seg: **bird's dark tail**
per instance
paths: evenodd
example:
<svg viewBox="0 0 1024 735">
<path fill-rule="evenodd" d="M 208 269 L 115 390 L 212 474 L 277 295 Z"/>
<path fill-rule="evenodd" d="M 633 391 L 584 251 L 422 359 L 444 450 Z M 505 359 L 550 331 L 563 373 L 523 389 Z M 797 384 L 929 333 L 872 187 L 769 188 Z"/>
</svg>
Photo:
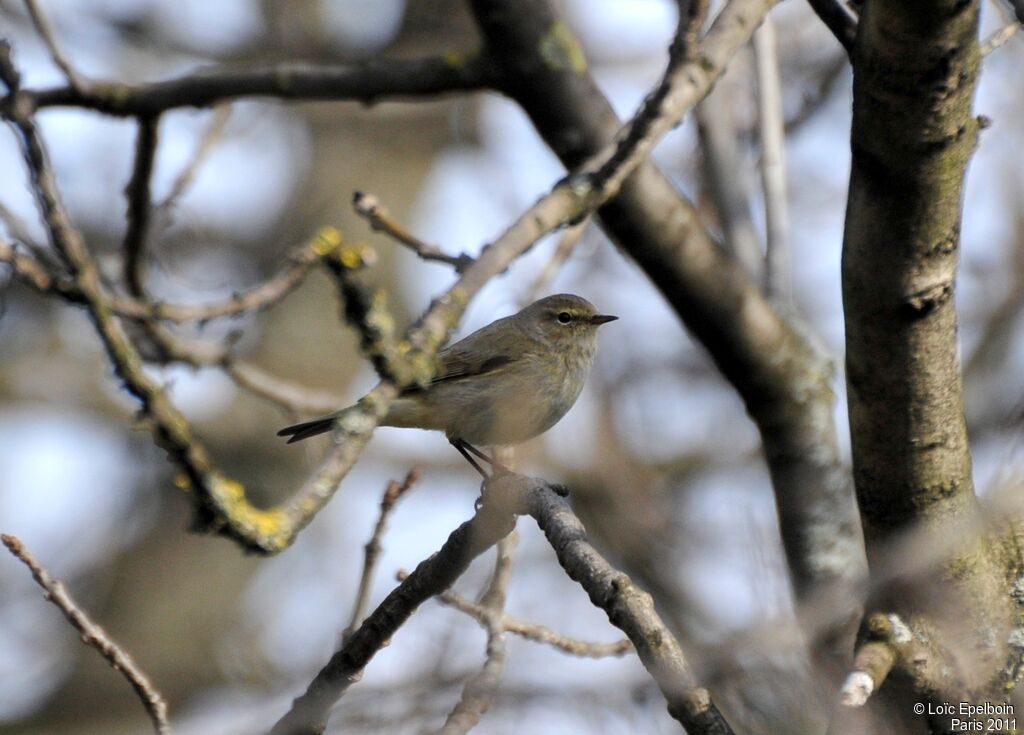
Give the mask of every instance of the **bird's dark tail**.
<svg viewBox="0 0 1024 735">
<path fill-rule="evenodd" d="M 309 438 L 330 431 L 333 427 L 339 415 L 333 415 L 289 426 L 282 429 L 277 432 L 277 436 L 287 436 L 289 444 Z"/>
</svg>

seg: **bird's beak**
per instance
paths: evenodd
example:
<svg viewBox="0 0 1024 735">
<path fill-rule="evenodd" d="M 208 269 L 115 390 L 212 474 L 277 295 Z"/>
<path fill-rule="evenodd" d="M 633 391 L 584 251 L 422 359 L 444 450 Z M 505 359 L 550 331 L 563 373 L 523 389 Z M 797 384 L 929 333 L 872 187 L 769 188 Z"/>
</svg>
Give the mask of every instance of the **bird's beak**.
<svg viewBox="0 0 1024 735">
<path fill-rule="evenodd" d="M 607 323 L 618 319 L 618 316 L 609 315 L 605 315 L 600 314 L 589 317 L 589 323 L 595 325 L 599 325 Z"/>
</svg>

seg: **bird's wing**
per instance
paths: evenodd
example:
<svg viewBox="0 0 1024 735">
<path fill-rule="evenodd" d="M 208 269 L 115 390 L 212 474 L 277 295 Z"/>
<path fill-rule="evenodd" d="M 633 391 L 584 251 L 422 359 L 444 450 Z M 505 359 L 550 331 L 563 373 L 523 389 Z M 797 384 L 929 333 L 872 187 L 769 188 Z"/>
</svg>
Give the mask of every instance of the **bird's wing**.
<svg viewBox="0 0 1024 735">
<path fill-rule="evenodd" d="M 438 355 L 439 367 L 437 374 L 431 381 L 431 385 L 492 373 L 505 369 L 519 359 L 522 351 L 522 343 L 515 339 L 515 333 L 499 327 L 500 320 L 482 328 L 459 341 L 443 349 Z M 418 388 L 409 388 L 404 393 L 417 392 Z"/>
</svg>

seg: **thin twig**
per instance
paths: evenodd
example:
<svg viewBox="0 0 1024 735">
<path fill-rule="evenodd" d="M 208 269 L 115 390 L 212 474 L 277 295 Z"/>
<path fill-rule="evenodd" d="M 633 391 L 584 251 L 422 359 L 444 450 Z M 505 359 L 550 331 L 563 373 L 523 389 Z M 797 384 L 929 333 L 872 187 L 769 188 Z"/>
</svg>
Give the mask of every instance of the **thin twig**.
<svg viewBox="0 0 1024 735">
<path fill-rule="evenodd" d="M 376 653 L 424 601 L 450 587 L 474 559 L 514 530 L 517 497 L 507 492 L 488 492 L 483 495 L 483 501 L 472 519 L 464 523 L 451 534 L 440 550 L 419 564 L 406 580 L 392 591 L 342 645 L 312 681 L 305 692 L 293 702 L 292 708 L 273 726 L 272 735 L 293 735 L 322 733 L 334 703 L 362 676 L 362 671 Z"/>
<path fill-rule="evenodd" d="M 108 294 L 108 306 L 114 314 L 131 319 L 166 322 L 205 322 L 224 317 L 236 317 L 254 313 L 274 305 L 300 285 L 320 257 L 309 244 L 294 249 L 286 255 L 286 265 L 277 274 L 254 286 L 234 294 L 225 300 L 203 304 L 170 303 L 112 293 Z M 42 293 L 53 293 L 72 303 L 84 303 L 85 298 L 73 279 L 53 273 L 40 259 L 21 252 L 8 243 L 0 241 L 0 261 L 13 265 L 16 277 Z"/>
<path fill-rule="evenodd" d="M 382 59 L 347 65 L 314 65 L 302 63 L 286 63 L 243 69 L 221 68 L 201 71 L 168 80 L 144 84 L 106 83 L 81 90 L 70 86 L 40 90 L 23 90 L 24 103 L 31 107 L 72 106 L 95 110 L 116 116 L 151 116 L 179 107 L 207 107 L 235 99 L 263 96 L 299 100 L 353 100 L 370 103 L 383 98 L 435 97 L 440 94 L 494 87 L 498 82 L 496 69 L 487 56 L 454 53 L 442 56 L 413 59 Z"/>
<path fill-rule="evenodd" d="M 285 266 L 277 273 L 261 283 L 233 294 L 223 301 L 201 304 L 177 304 L 139 299 L 112 294 L 110 300 L 111 309 L 119 315 L 136 319 L 175 322 L 204 322 L 223 317 L 235 317 L 254 313 L 276 304 L 301 284 L 320 257 L 311 244 L 294 248 L 285 255 Z"/>
<path fill-rule="evenodd" d="M 610 622 L 624 632 L 633 644 L 640 659 L 659 687 L 668 705 L 668 712 L 693 735 L 727 735 L 733 731 L 713 702 L 708 691 L 699 684 L 676 639 L 657 614 L 651 596 L 635 584 L 629 577 L 613 568 L 588 541 L 582 524 L 565 499 L 541 481 L 517 476 L 493 480 L 494 491 L 499 491 L 503 482 L 523 483 L 527 513 L 533 517 L 553 548 L 560 564 L 569 576 L 583 587 L 592 602 L 606 612 Z"/>
<path fill-rule="evenodd" d="M 528 291 L 527 303 L 531 303 L 541 297 L 548 288 L 581 240 L 592 220 L 592 216 L 587 216 L 581 221 L 566 228 L 557 246 L 545 266 Z"/>
<path fill-rule="evenodd" d="M 316 390 L 301 384 L 276 376 L 249 362 L 235 359 L 231 359 L 222 365 L 226 373 L 239 387 L 284 409 L 292 415 L 322 415 L 337 410 L 345 401 L 339 396 L 327 391 Z"/>
<path fill-rule="evenodd" d="M 40 261 L 28 254 L 21 252 L 11 244 L 0 240 L 0 263 L 4 263 L 11 267 L 14 277 L 18 280 L 30 286 L 41 293 L 60 292 L 69 287 L 66 281 L 53 276 L 49 271 Z"/>
<path fill-rule="evenodd" d="M 517 618 L 505 613 L 501 619 L 501 627 L 505 631 L 534 642 L 549 645 L 565 653 L 585 658 L 601 658 L 609 656 L 619 656 L 635 650 L 628 638 L 609 643 L 602 643 L 579 640 L 556 632 L 546 626 Z M 471 617 L 482 625 L 486 612 L 482 605 L 467 599 L 452 590 L 447 590 L 438 596 L 439 601 Z M 401 581 L 408 575 L 401 571 L 395 576 Z"/>
<path fill-rule="evenodd" d="M 840 701 L 843 706 L 853 708 L 862 707 L 885 680 L 900 658 L 905 664 L 922 650 L 923 646 L 917 641 L 910 627 L 896 614 L 873 613 L 866 621 L 867 638 L 858 646 L 853 665 L 840 690 Z"/>
<path fill-rule="evenodd" d="M 848 56 L 852 55 L 856 35 L 857 19 L 842 0 L 808 0 L 811 7 L 844 48 Z"/>
<path fill-rule="evenodd" d="M 158 142 L 157 135 L 160 117 L 148 117 L 139 119 L 133 171 L 126 192 L 128 199 L 127 224 L 122 247 L 124 254 L 124 279 L 130 294 L 136 297 L 144 296 L 143 255 L 148 234 L 151 209 L 151 182 Z"/>
<path fill-rule="evenodd" d="M 26 8 L 37 32 L 43 40 L 54 62 L 65 76 L 73 89 L 79 93 L 85 93 L 91 88 L 91 83 L 84 77 L 77 72 L 64 55 L 57 42 L 53 29 L 48 20 L 35 0 L 24 0 Z"/>
<path fill-rule="evenodd" d="M 708 0 L 679 0 L 680 16 L 673 42 L 670 48 L 667 68 L 660 82 L 647 96 L 631 120 L 622 128 L 612 149 L 607 149 L 596 157 L 591 183 L 600 187 L 608 200 L 617 194 L 623 181 L 647 156 L 661 137 L 675 126 L 685 113 L 697 103 L 698 67 L 706 75 L 708 60 L 698 59 L 700 49 L 696 39 L 708 11 Z"/>
<path fill-rule="evenodd" d="M 43 263 L 51 260 L 50 254 L 46 252 L 29 231 L 27 222 L 19 215 L 2 202 L 0 202 L 0 219 L 5 225 L 11 238 L 29 250 L 36 259 Z"/>
<path fill-rule="evenodd" d="M 1022 27 L 1021 22 L 1012 22 L 1002 27 L 990 35 L 981 45 L 980 53 L 983 57 L 988 55 L 1009 41 Z"/>
<path fill-rule="evenodd" d="M 485 662 L 480 671 L 466 682 L 459 701 L 449 714 L 442 728 L 438 731 L 439 735 L 463 735 L 475 727 L 490 708 L 496 696 L 500 679 L 504 669 L 507 656 L 507 649 L 504 637 L 504 629 L 501 624 L 510 578 L 511 556 L 518 539 L 514 532 L 499 541 L 496 546 L 495 568 L 489 585 L 482 596 L 483 617 L 481 621 L 487 633 L 486 654 Z"/>
<path fill-rule="evenodd" d="M 733 106 L 728 96 L 729 90 L 724 87 L 730 80 L 725 79 L 696 107 L 695 115 L 707 188 L 723 235 L 723 244 L 744 268 L 754 283 L 762 283 L 765 266 L 760 241 L 752 219 L 749 198 L 748 176 L 743 175 L 738 148 L 737 126 L 733 117 Z"/>
<path fill-rule="evenodd" d="M 228 103 L 216 107 L 209 125 L 202 137 L 192 157 L 179 173 L 166 196 L 153 207 L 153 219 L 161 226 L 169 219 L 170 211 L 192 183 L 200 168 L 219 142 L 225 131 L 231 116 L 231 107 Z"/>
<path fill-rule="evenodd" d="M 353 194 L 353 207 L 356 212 L 368 221 L 373 230 L 383 232 L 411 250 L 422 260 L 440 262 L 450 265 L 458 272 L 462 272 L 473 261 L 472 257 L 464 253 L 457 256 L 449 255 L 436 246 L 421 241 L 408 231 L 373 194 L 358 191 Z"/>
<path fill-rule="evenodd" d="M 699 686 L 676 640 L 657 615 L 651 597 L 614 568 L 588 543 L 582 525 L 556 487 L 536 479 L 508 473 L 490 478 L 484 485 L 481 506 L 474 518 L 455 530 L 440 550 L 422 563 L 389 595 L 340 648 L 274 728 L 273 735 L 297 735 L 323 732 L 332 706 L 360 676 L 366 664 L 423 601 L 448 589 L 474 558 L 513 530 L 516 514 L 530 513 L 538 522 L 570 577 L 581 584 L 594 604 L 605 610 L 611 623 L 628 635 L 643 663 L 661 689 L 672 713 L 693 735 L 727 735 L 733 733 L 703 688 Z"/>
<path fill-rule="evenodd" d="M 70 596 L 61 581 L 53 578 L 32 555 L 19 538 L 4 533 L 0 538 L 9 551 L 27 566 L 37 584 L 44 590 L 46 599 L 56 605 L 79 634 L 85 644 L 97 650 L 115 671 L 120 672 L 134 689 L 152 722 L 154 731 L 160 735 L 166 735 L 171 732 L 167 716 L 166 702 L 143 671 L 139 668 L 130 655 L 114 642 L 102 627 L 92 621 Z"/>
<path fill-rule="evenodd" d="M 379 516 L 370 539 L 364 547 L 364 563 L 351 619 L 342 634 L 342 642 L 348 639 L 363 620 L 368 605 L 370 589 L 382 549 L 381 540 L 390 514 L 397 503 L 419 480 L 419 471 L 415 468 L 409 471 L 402 482 L 390 481 L 381 499 Z"/>
<path fill-rule="evenodd" d="M 759 134 L 761 145 L 761 168 L 766 224 L 765 287 L 768 295 L 785 304 L 791 302 L 791 268 L 789 246 L 788 208 L 785 163 L 784 117 L 774 27 L 771 16 L 767 15 L 753 36 L 753 45 L 757 76 Z"/>
</svg>

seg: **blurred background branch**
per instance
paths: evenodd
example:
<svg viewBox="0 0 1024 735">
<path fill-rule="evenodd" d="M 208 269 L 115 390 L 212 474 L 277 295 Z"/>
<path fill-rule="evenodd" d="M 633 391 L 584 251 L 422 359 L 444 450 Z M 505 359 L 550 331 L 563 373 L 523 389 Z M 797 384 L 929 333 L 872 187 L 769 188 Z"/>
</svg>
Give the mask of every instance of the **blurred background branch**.
<svg viewBox="0 0 1024 735">
<path fill-rule="evenodd" d="M 333 222 L 351 254 L 376 252 L 377 262 L 357 275 L 367 294 L 385 293 L 396 341 L 481 253 L 570 170 L 612 159 L 620 123 L 658 83 L 677 20 L 675 3 L 660 0 L 518 3 L 447 0 L 164 4 L 155 0 L 65 3 L 0 1 L 0 22 L 16 50 L 21 90 L 0 100 L 4 117 L 34 121 L 67 215 L 88 247 L 96 302 L 52 243 L 22 176 L 17 136 L 0 136 L 0 159 L 12 173 L 0 188 L 0 466 L 0 518 L 45 557 L 58 558 L 73 590 L 159 682 L 180 730 L 200 732 L 264 732 L 337 644 L 338 629 L 389 594 L 391 570 L 417 564 L 468 514 L 478 484 L 440 436 L 378 429 L 337 495 L 282 556 L 255 559 L 220 541 L 181 532 L 194 517 L 195 486 L 170 465 L 149 436 L 154 424 L 123 391 L 83 306 L 103 310 L 140 354 L 136 380 L 175 411 L 217 466 L 221 504 L 246 489 L 241 524 L 265 533 L 271 517 L 260 513 L 322 492 L 324 444 L 286 449 L 272 438 L 280 425 L 352 403 L 377 380 L 359 350 L 360 332 L 339 324 L 336 282 L 310 234 Z M 792 304 L 783 310 L 763 294 L 764 244 L 771 239 L 764 175 L 756 60 L 746 40 L 769 3 L 712 3 L 706 53 L 678 69 L 687 106 L 715 87 L 697 126 L 687 118 L 666 134 L 594 219 L 588 215 L 599 176 L 569 176 L 539 224 L 518 219 L 515 246 L 550 229 L 570 209 L 581 222 L 542 237 L 513 262 L 484 251 L 493 279 L 477 271 L 460 335 L 547 293 L 571 290 L 621 318 L 622 332 L 605 336 L 589 385 L 573 412 L 547 435 L 516 450 L 519 467 L 567 485 L 592 547 L 648 591 L 691 670 L 739 732 L 822 732 L 853 660 L 852 629 L 861 600 L 884 589 L 918 590 L 957 545 L 916 525 L 880 551 L 892 563 L 865 582 L 858 514 L 851 498 L 843 359 L 842 307 L 836 278 L 849 176 L 850 58 L 858 17 L 843 3 L 786 4 L 772 11 L 780 89 L 773 125 L 782 122 Z M 406 732 L 441 726 L 464 690 L 487 732 L 675 732 L 661 691 L 625 641 L 608 643 L 606 616 L 556 566 L 541 530 L 525 523 L 500 618 L 481 630 L 487 608 L 472 596 L 491 580 L 492 560 L 474 562 L 445 598 L 466 615 L 426 605 L 407 621 L 331 719 L 332 730 Z M 978 110 L 988 118 L 966 193 L 959 303 L 979 516 L 964 532 L 985 535 L 1014 588 L 1014 509 L 992 494 L 1019 488 L 1022 327 L 1018 306 L 1020 181 L 1011 152 L 1020 146 L 1019 27 L 1002 1 L 983 15 Z M 136 700 L 57 622 L 44 617 L 21 568 L 0 563 L 0 631 L 0 732 L 7 734 L 135 732 L 149 725 Z M 380 488 L 412 466 L 423 468 L 418 489 L 390 511 L 377 574 L 365 574 L 363 547 L 380 515 Z M 391 221 L 421 246 L 436 243 L 452 262 L 426 262 L 351 206 L 352 191 L 377 192 Z M 135 270 L 146 291 L 137 298 L 124 287 L 125 243 L 143 243 Z M 896 732 L 896 720 L 875 717 L 872 693 L 860 732 Z M 480 666 L 497 627 L 512 633 L 485 667 Z M 451 325 L 430 319 L 424 349 Z M 980 659 L 952 644 L 965 672 Z M 500 688 L 466 686 L 492 682 L 503 654 Z M 1011 656 L 999 681 L 1015 682 Z M 896 670 L 878 691 L 900 684 Z"/>
</svg>

